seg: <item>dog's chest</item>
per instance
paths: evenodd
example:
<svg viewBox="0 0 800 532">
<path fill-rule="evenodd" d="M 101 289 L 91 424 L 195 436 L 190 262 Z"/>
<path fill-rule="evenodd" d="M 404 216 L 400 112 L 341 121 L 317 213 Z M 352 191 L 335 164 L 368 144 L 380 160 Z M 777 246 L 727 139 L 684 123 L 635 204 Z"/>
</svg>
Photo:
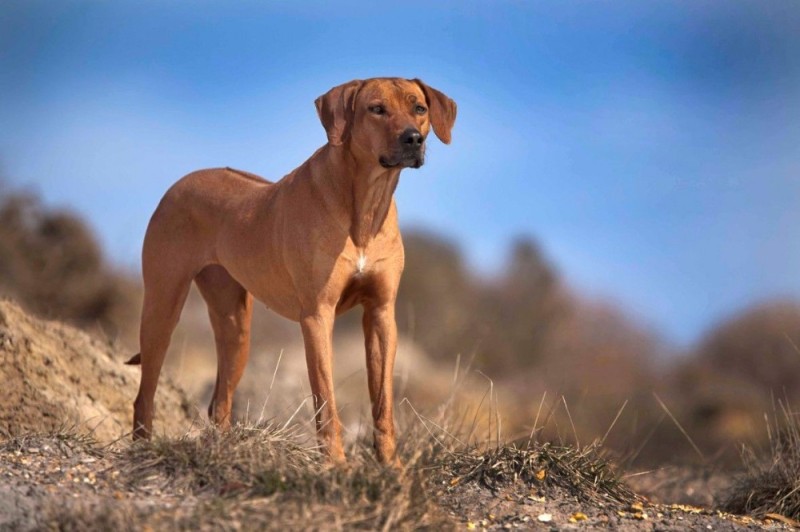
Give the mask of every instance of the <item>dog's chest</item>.
<svg viewBox="0 0 800 532">
<path fill-rule="evenodd" d="M 367 269 L 368 261 L 367 257 L 364 251 L 360 250 L 357 258 L 355 264 L 355 269 L 353 275 L 357 277 L 363 275 Z"/>
<path fill-rule="evenodd" d="M 342 255 L 342 259 L 340 262 L 340 267 L 345 276 L 354 279 L 365 279 L 380 272 L 390 264 L 392 260 L 388 260 L 392 255 L 392 250 L 379 245 L 373 246 L 360 247 L 353 245 L 347 247 Z"/>
<path fill-rule="evenodd" d="M 346 251 L 341 257 L 338 269 L 343 277 L 347 279 L 358 280 L 366 279 L 370 274 L 374 272 L 375 265 L 373 259 L 374 255 L 370 255 L 368 249 L 355 248 Z"/>
</svg>

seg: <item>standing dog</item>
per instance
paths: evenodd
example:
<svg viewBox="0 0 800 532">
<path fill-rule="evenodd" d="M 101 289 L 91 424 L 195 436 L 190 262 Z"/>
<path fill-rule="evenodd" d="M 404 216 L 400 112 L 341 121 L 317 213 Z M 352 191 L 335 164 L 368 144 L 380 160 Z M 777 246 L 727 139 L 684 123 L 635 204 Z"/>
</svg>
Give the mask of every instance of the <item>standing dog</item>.
<svg viewBox="0 0 800 532">
<path fill-rule="evenodd" d="M 134 405 L 133 438 L 146 438 L 151 436 L 155 393 L 164 357 L 191 284 L 194 280 L 207 304 L 218 356 L 217 380 L 208 415 L 222 428 L 229 426 L 233 394 L 248 359 L 253 296 L 284 317 L 300 322 L 315 409 L 317 433 L 333 461 L 344 461 L 340 422 L 334 397 L 332 373 L 332 332 L 336 315 L 362 304 L 368 380 L 374 423 L 374 441 L 378 459 L 384 464 L 394 461 L 395 445 L 392 378 L 397 341 L 395 302 L 405 258 L 393 195 L 403 168 L 423 165 L 426 139 L 431 127 L 442 142 L 449 143 L 456 114 L 456 102 L 419 80 L 378 78 L 353 81 L 334 88 L 314 102 L 329 141 L 303 164 L 276 183 L 230 168 L 201 170 L 185 176 L 166 192 L 150 221 L 144 241 L 142 263 L 145 290 L 140 333 L 140 354 L 128 361 L 141 366 L 142 378 Z"/>
</svg>

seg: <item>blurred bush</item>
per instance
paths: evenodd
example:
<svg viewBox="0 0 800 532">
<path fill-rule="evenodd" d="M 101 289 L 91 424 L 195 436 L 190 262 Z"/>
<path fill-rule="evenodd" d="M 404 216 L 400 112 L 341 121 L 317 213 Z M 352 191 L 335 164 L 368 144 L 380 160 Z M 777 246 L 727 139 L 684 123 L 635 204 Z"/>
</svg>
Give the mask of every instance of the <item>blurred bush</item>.
<svg viewBox="0 0 800 532">
<path fill-rule="evenodd" d="M 688 432 L 696 438 L 699 445 L 720 455 L 729 462 L 738 463 L 739 445 L 745 443 L 755 447 L 767 444 L 768 434 L 764 418 L 775 409 L 776 401 L 782 401 L 791 406 L 800 403 L 800 306 L 795 301 L 777 300 L 754 305 L 738 312 L 709 330 L 688 355 L 676 363 L 669 386 L 674 402 L 681 412 Z"/>
<path fill-rule="evenodd" d="M 433 358 L 452 365 L 459 353 L 473 368 L 491 377 L 507 398 L 504 405 L 505 428 L 511 434 L 528 434 L 537 415 L 548 427 L 538 427 L 546 438 L 580 439 L 585 442 L 604 435 L 622 404 L 627 401 L 626 416 L 607 440 L 619 448 L 628 447 L 632 440 L 640 441 L 659 419 L 661 412 L 653 408 L 652 391 L 659 377 L 654 363 L 666 349 L 657 336 L 634 322 L 611 303 L 586 299 L 569 291 L 554 268 L 533 239 L 519 237 L 513 245 L 505 265 L 496 276 L 481 277 L 470 272 L 455 245 L 429 233 L 405 231 L 406 266 L 398 298 L 398 320 L 401 333 L 413 337 Z M 540 412 L 540 401 L 546 397 Z"/>
<path fill-rule="evenodd" d="M 472 327 L 475 322 L 474 315 L 478 296 L 476 284 L 458 249 L 453 243 L 429 233 L 408 230 L 403 236 L 405 251 L 405 267 L 396 304 L 398 327 L 401 333 L 412 338 L 419 344 L 437 361 L 452 360 L 457 354 L 471 352 L 475 343 Z"/>
<path fill-rule="evenodd" d="M 768 436 L 762 419 L 776 397 L 797 405 L 800 395 L 800 303 L 789 301 L 774 301 L 745 309 L 711 329 L 693 348 L 681 354 L 610 301 L 590 300 L 569 290 L 532 238 L 517 240 L 504 267 L 495 277 L 480 277 L 470 271 L 455 244 L 425 232 L 405 232 L 406 266 L 398 301 L 400 331 L 413 337 L 434 359 L 451 364 L 458 353 L 472 362 L 472 367 L 488 375 L 510 399 L 504 405 L 506 431 L 523 433 L 537 417 L 546 419 L 549 427 L 539 427 L 544 437 L 587 440 L 605 435 L 621 406 L 627 405 L 606 442 L 641 467 L 669 461 L 712 460 L 729 465 L 738 465 L 740 443 L 762 444 Z"/>
<path fill-rule="evenodd" d="M 553 326 L 568 315 L 570 305 L 557 275 L 531 238 L 519 239 L 514 245 L 504 273 L 493 279 L 483 279 L 470 272 L 456 246 L 441 238 L 425 232 L 409 231 L 404 234 L 406 264 L 397 301 L 398 325 L 401 331 L 416 340 L 430 355 L 439 360 L 452 360 L 459 354 L 474 360 L 477 367 L 499 376 L 512 374 L 540 363 L 550 341 Z"/>
<path fill-rule="evenodd" d="M 9 192 L 0 185 L 0 294 L 12 297 L 19 301 L 29 310 L 46 318 L 64 320 L 83 327 L 99 327 L 112 338 L 124 333 L 129 336 L 138 312 L 138 286 L 127 277 L 109 267 L 92 232 L 78 216 L 68 211 L 48 208 L 34 195 Z"/>
<path fill-rule="evenodd" d="M 715 327 L 704 336 L 696 350 L 697 364 L 715 369 L 718 373 L 728 378 L 747 381 L 778 396 L 795 401 L 800 398 L 800 333 L 800 304 L 792 301 L 771 301 L 747 308 Z"/>
</svg>

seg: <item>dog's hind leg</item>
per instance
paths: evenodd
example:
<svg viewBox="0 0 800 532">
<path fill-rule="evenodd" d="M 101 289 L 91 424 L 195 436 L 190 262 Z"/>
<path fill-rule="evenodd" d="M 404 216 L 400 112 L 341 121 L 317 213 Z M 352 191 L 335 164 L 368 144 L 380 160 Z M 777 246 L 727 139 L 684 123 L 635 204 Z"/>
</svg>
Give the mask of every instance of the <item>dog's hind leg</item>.
<svg viewBox="0 0 800 532">
<path fill-rule="evenodd" d="M 173 331 L 177 323 L 191 284 L 192 272 L 182 270 L 173 266 L 166 266 L 162 263 L 154 265 L 161 258 L 155 258 L 151 261 L 143 260 L 144 284 L 144 300 L 140 332 L 140 346 L 141 380 L 138 394 L 134 403 L 133 439 L 146 438 L 151 437 L 154 411 L 154 398 L 160 373 Z"/>
<path fill-rule="evenodd" d="M 208 306 L 208 311 L 215 338 L 218 362 L 216 386 L 209 408 L 209 417 L 221 428 L 230 427 L 233 395 L 242 375 L 247 362 L 250 346 L 250 329 L 253 304 L 252 296 L 235 280 L 230 275 L 226 269 L 218 265 L 210 265 L 203 269 L 194 280 Z"/>
</svg>

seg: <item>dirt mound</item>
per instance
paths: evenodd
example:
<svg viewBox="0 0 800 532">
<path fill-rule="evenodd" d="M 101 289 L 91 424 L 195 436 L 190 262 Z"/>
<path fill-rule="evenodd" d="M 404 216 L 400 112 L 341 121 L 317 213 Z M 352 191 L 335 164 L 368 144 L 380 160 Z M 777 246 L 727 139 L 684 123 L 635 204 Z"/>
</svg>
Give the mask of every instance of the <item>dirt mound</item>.
<svg viewBox="0 0 800 532">
<path fill-rule="evenodd" d="M 73 426 L 93 432 L 94 437 L 101 442 L 112 441 L 123 436 L 130 430 L 132 403 L 138 388 L 139 368 L 124 366 L 125 354 L 118 352 L 108 343 L 62 323 L 43 321 L 30 316 L 10 300 L 0 300 L 0 381 L 4 389 L 0 397 L 0 439 L 31 433 L 51 432 L 60 428 Z M 168 379 L 162 378 L 156 398 L 158 411 L 162 413 L 156 421 L 155 432 L 175 435 L 184 432 L 190 427 L 194 412 L 184 393 Z"/>
</svg>

